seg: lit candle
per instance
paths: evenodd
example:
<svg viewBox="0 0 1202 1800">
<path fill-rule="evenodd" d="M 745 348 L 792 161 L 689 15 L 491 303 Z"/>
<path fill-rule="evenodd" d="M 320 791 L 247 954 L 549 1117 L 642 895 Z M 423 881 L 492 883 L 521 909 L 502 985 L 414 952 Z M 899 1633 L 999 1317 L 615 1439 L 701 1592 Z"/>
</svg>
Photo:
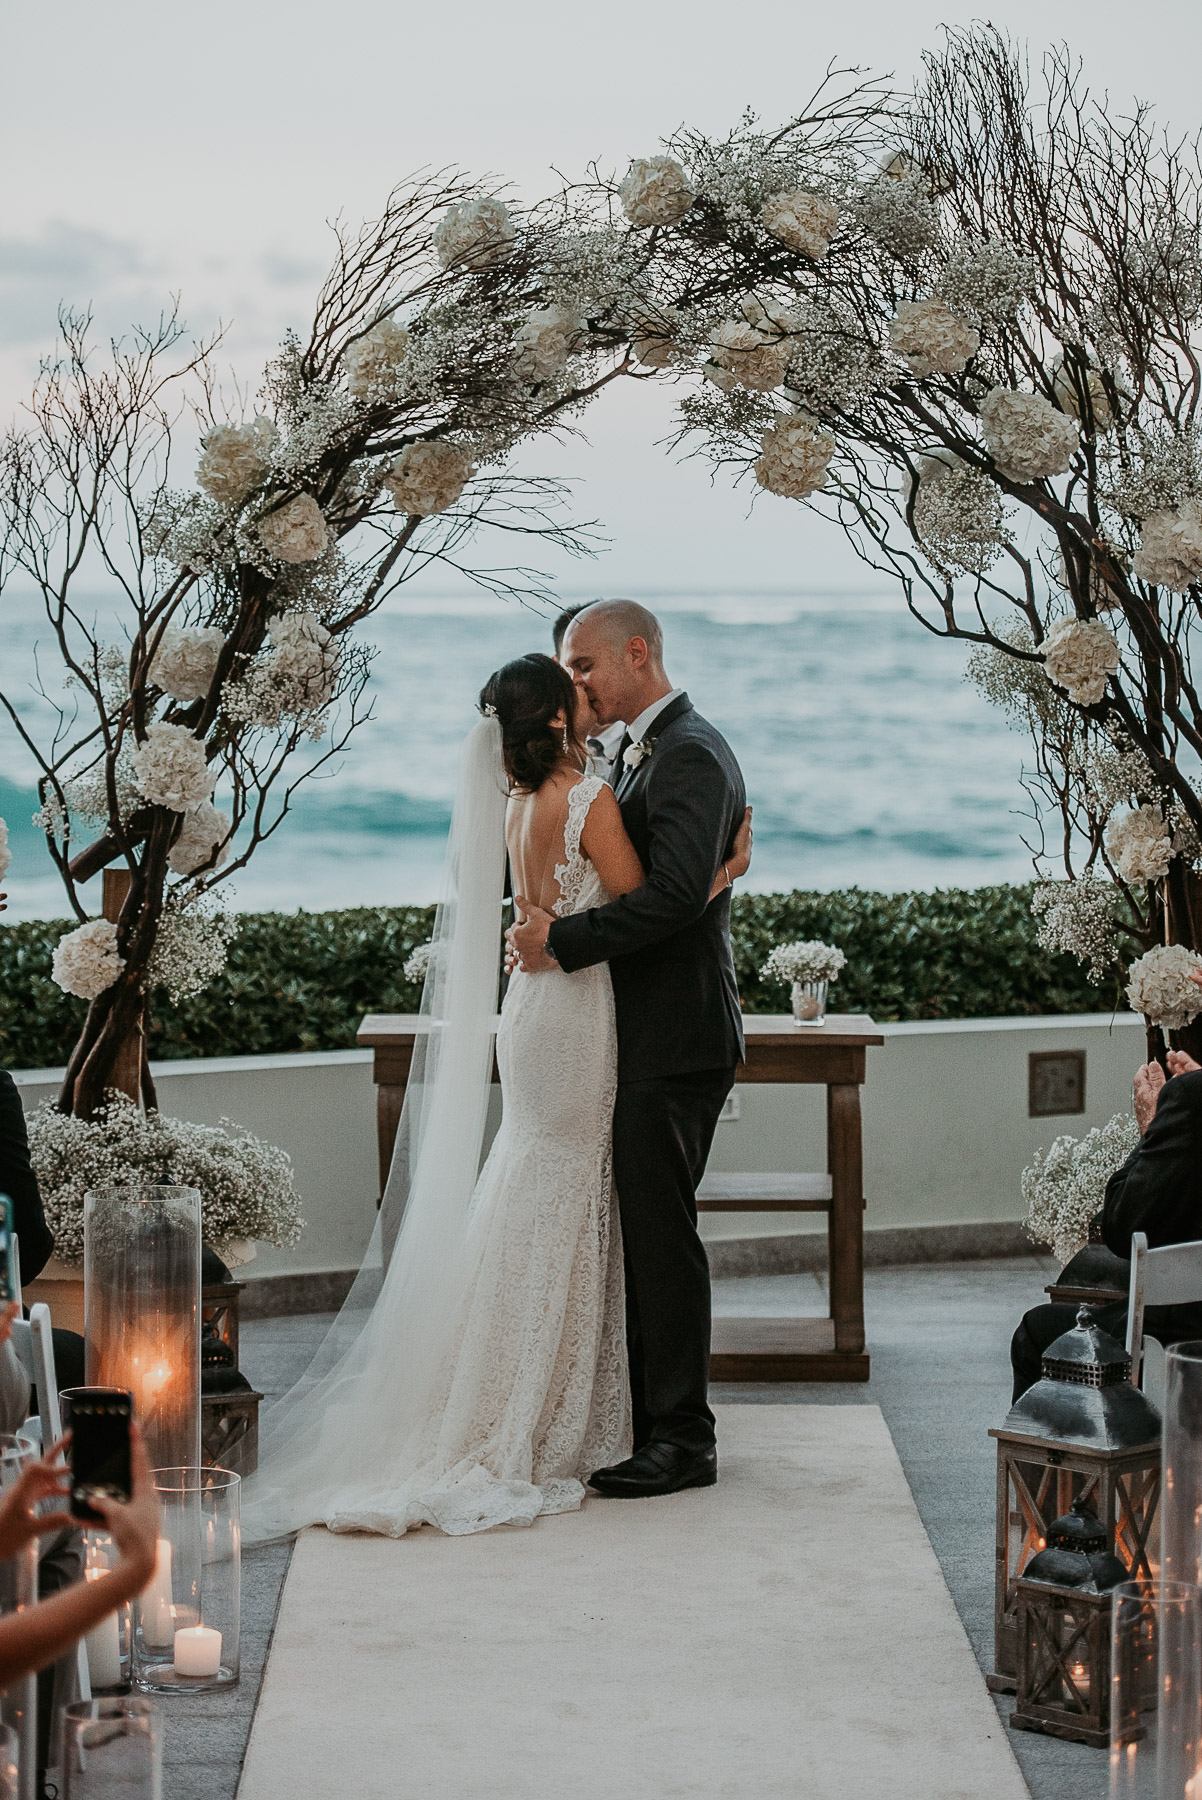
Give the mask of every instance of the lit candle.
<svg viewBox="0 0 1202 1800">
<path fill-rule="evenodd" d="M 142 1636 L 151 1646 L 164 1647 L 172 1643 L 175 1626 L 172 1605 L 172 1548 L 169 1539 L 158 1538 L 155 1569 L 151 1579 L 141 1598 Z"/>
<path fill-rule="evenodd" d="M 174 1635 L 174 1671 L 177 1676 L 198 1677 L 210 1677 L 219 1674 L 222 1648 L 222 1633 L 217 1630 L 200 1625 L 176 1631 Z"/>
<path fill-rule="evenodd" d="M 85 1639 L 90 1681 L 94 1689 L 120 1685 L 123 1679 L 118 1611 L 114 1611 L 87 1634 Z M 106 1572 L 97 1567 L 84 1571 L 88 1581 L 99 1579 Z"/>
</svg>

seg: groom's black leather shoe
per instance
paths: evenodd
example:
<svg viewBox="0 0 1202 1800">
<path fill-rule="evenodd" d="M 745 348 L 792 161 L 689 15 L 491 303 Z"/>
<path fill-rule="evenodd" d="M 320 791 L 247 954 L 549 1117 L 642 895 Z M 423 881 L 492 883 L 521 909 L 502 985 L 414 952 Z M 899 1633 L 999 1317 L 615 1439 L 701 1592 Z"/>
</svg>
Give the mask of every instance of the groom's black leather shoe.
<svg viewBox="0 0 1202 1800">
<path fill-rule="evenodd" d="M 714 1446 L 702 1451 L 691 1450 L 671 1443 L 651 1441 L 620 1464 L 595 1472 L 589 1479 L 590 1488 L 603 1497 L 651 1497 L 670 1494 L 688 1488 L 714 1485 L 717 1480 L 717 1455 Z"/>
</svg>

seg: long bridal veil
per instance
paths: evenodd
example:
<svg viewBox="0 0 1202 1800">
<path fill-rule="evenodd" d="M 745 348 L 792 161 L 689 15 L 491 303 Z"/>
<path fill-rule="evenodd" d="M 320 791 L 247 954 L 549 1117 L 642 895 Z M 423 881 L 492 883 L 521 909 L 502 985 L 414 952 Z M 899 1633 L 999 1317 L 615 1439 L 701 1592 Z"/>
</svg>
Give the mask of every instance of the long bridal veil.
<svg viewBox="0 0 1202 1800">
<path fill-rule="evenodd" d="M 385 1487 L 407 1466 L 406 1447 L 415 1442 L 452 1343 L 457 1304 L 468 1277 L 468 1226 L 483 1147 L 493 1058 L 493 1025 L 498 996 L 506 791 L 498 720 L 486 717 L 475 726 L 463 748 L 451 834 L 421 1007 L 423 1027 L 418 1033 L 391 1169 L 368 1250 L 349 1297 L 303 1378 L 266 1412 L 261 1429 L 259 1470 L 245 1484 L 244 1525 L 248 1540 L 259 1541 L 329 1517 L 347 1498 Z"/>
</svg>

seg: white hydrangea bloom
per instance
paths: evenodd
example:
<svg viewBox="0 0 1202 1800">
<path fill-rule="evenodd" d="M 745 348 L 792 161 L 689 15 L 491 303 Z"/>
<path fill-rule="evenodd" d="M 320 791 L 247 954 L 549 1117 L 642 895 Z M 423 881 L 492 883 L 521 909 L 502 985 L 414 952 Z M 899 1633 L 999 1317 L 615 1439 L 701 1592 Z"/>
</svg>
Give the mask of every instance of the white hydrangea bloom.
<svg viewBox="0 0 1202 1800">
<path fill-rule="evenodd" d="M 269 418 L 260 415 L 251 423 L 239 426 L 226 425 L 214 427 L 202 440 L 202 452 L 197 469 L 197 483 L 212 499 L 225 504 L 238 504 L 269 475 L 272 465 L 272 454 L 278 440 L 277 428 Z"/>
<path fill-rule="evenodd" d="M 403 366 L 408 352 L 408 331 L 401 325 L 389 317 L 380 321 L 349 347 L 344 358 L 348 389 L 355 398 L 370 402 L 383 402 L 396 399 L 404 384 Z"/>
<path fill-rule="evenodd" d="M 1067 471 L 1079 441 L 1078 421 L 1065 414 L 1038 393 L 1016 391 L 999 386 L 992 389 L 980 406 L 980 417 L 987 446 L 1001 472 L 1015 481 L 1026 482 L 1051 478 Z"/>
<path fill-rule="evenodd" d="M 1012 319 L 1037 285 L 1039 274 L 1037 264 L 1004 241 L 991 241 L 981 244 L 963 243 L 954 248 L 937 287 L 938 295 L 957 311 L 990 319 Z"/>
<path fill-rule="evenodd" d="M 1101 371 L 1091 367 L 1083 372 L 1094 431 L 1109 432 L 1115 424 L 1114 413 Z M 1083 420 L 1083 406 L 1077 383 L 1061 355 L 1053 363 L 1053 391 L 1057 402 L 1063 411 L 1079 420 Z"/>
<path fill-rule="evenodd" d="M 754 392 L 770 392 L 782 384 L 789 365 L 789 341 L 776 335 L 766 336 L 743 318 L 721 322 L 716 328 L 711 339 L 712 361 L 726 369 L 736 383 Z"/>
<path fill-rule="evenodd" d="M 429 516 L 443 512 L 457 502 L 466 484 L 475 471 L 470 454 L 463 446 L 444 440 L 432 440 L 408 446 L 392 465 L 385 481 L 399 511 L 410 515 Z"/>
<path fill-rule="evenodd" d="M 894 351 L 905 358 L 913 374 L 920 378 L 933 374 L 948 374 L 961 372 L 980 347 L 980 335 L 971 324 L 938 299 L 928 298 L 918 301 L 900 303 L 889 328 L 890 342 Z"/>
<path fill-rule="evenodd" d="M 515 336 L 515 371 L 521 380 L 538 383 L 554 380 L 563 373 L 570 356 L 581 340 L 584 321 L 566 307 L 555 305 L 530 311 Z"/>
<path fill-rule="evenodd" d="M 825 257 L 838 226 L 840 215 L 838 206 L 827 197 L 801 189 L 773 194 L 765 201 L 760 214 L 761 222 L 769 233 L 788 248 L 818 261 Z"/>
<path fill-rule="evenodd" d="M 1132 964 L 1128 974 L 1127 999 L 1133 1011 L 1143 1014 L 1151 1023 L 1167 1030 L 1179 1030 L 1191 1023 L 1202 1009 L 1202 987 L 1190 978 L 1194 972 L 1202 973 L 1202 957 L 1181 945 L 1156 945 Z"/>
<path fill-rule="evenodd" d="M 823 487 L 829 465 L 837 445 L 834 436 L 803 415 L 784 415 L 761 436 L 761 454 L 754 466 L 755 477 L 762 487 L 783 497 L 805 498 Z"/>
<path fill-rule="evenodd" d="M 12 855 L 8 845 L 8 828 L 5 820 L 0 817 L 0 882 L 5 877 L 12 863 Z"/>
<path fill-rule="evenodd" d="M 914 526 L 921 541 L 939 561 L 970 573 L 983 573 L 998 558 L 1005 540 L 1003 499 L 994 481 L 950 455 L 923 458 L 919 465 L 917 492 L 914 499 Z"/>
<path fill-rule="evenodd" d="M 1050 628 L 1041 645 L 1048 679 L 1067 691 L 1070 699 L 1080 705 L 1095 705 L 1104 697 L 1108 677 L 1120 666 L 1120 649 L 1112 633 L 1101 623 L 1069 616 L 1059 620 Z"/>
<path fill-rule="evenodd" d="M 1139 1142 L 1139 1129 L 1131 1112 L 1114 1115 L 1105 1126 L 1093 1128 L 1082 1141 L 1067 1134 L 1056 1139 L 1046 1151 L 1039 1151 L 1021 1177 L 1022 1193 L 1027 1206 L 1026 1229 L 1035 1242 L 1049 1245 L 1058 1261 L 1065 1265 L 1088 1241 L 1090 1224 L 1102 1209 L 1108 1180 Z"/>
<path fill-rule="evenodd" d="M 216 771 L 206 763 L 204 743 L 185 726 L 165 723 L 152 723 L 147 728 L 145 739 L 136 745 L 131 756 L 131 773 L 138 792 L 149 802 L 179 812 L 186 812 L 210 798 L 216 781 Z"/>
<path fill-rule="evenodd" d="M 165 693 L 182 702 L 190 702 L 207 697 L 225 641 L 225 634 L 218 627 L 179 627 L 168 623 L 163 631 L 149 669 L 149 680 Z"/>
<path fill-rule="evenodd" d="M 320 735 L 324 712 L 335 692 L 341 668 L 341 646 L 314 612 L 279 614 L 268 624 L 268 645 L 238 683 L 227 686 L 224 703 L 229 714 L 260 729 L 276 730 L 286 717 L 308 721 L 315 735 Z"/>
<path fill-rule="evenodd" d="M 433 233 L 434 246 L 442 268 L 464 269 L 478 273 L 504 263 L 514 251 L 515 231 L 509 211 L 502 201 L 494 197 L 480 197 L 459 204 L 449 209 Z"/>
<path fill-rule="evenodd" d="M 1048 951 L 1073 954 L 1087 966 L 1087 979 L 1098 985 L 1113 966 L 1117 954 L 1116 905 L 1120 895 L 1113 882 L 1086 873 L 1072 880 L 1041 882 L 1036 888 L 1031 900 L 1031 911 L 1040 921 L 1036 942 Z"/>
<path fill-rule="evenodd" d="M 848 960 L 843 951 L 820 940 L 804 940 L 774 947 L 760 972 L 762 979 L 787 983 L 802 982 L 835 981 Z"/>
<path fill-rule="evenodd" d="M 680 164 L 670 156 L 633 159 L 618 191 L 627 218 L 637 227 L 665 226 L 676 222 L 691 208 L 696 194 Z"/>
<path fill-rule="evenodd" d="M 51 975 L 54 981 L 64 992 L 91 1001 L 114 984 L 125 965 L 125 960 L 117 954 L 117 926 L 107 920 L 99 919 L 85 923 L 60 939 L 53 954 Z"/>
<path fill-rule="evenodd" d="M 281 562 L 295 564 L 312 561 L 322 555 L 328 544 L 328 533 L 325 520 L 317 501 L 311 494 L 302 493 L 259 520 L 257 529 L 260 540 L 269 553 Z"/>
<path fill-rule="evenodd" d="M 1181 594 L 1202 578 L 1202 501 L 1187 501 L 1182 506 L 1151 514 L 1144 523 L 1140 543 L 1133 560 L 1134 574 L 1150 585 L 1160 586 Z"/>
<path fill-rule="evenodd" d="M 427 976 L 433 943 L 428 941 L 414 948 L 402 968 L 405 979 L 411 982 L 424 982 Z"/>
<path fill-rule="evenodd" d="M 1145 802 L 1137 808 L 1122 814 L 1111 823 L 1106 834 L 1106 847 L 1119 874 L 1128 884 L 1161 880 L 1168 872 L 1173 853 L 1170 829 L 1159 808 Z"/>
<path fill-rule="evenodd" d="M 230 848 L 228 840 L 231 822 L 228 816 L 213 805 L 211 801 L 205 799 L 199 806 L 189 809 L 183 816 L 179 833 L 168 855 L 169 868 L 178 875 L 189 876 L 203 866 L 209 865 L 215 846 L 221 845 L 211 866 L 219 869 L 228 859 Z"/>
</svg>

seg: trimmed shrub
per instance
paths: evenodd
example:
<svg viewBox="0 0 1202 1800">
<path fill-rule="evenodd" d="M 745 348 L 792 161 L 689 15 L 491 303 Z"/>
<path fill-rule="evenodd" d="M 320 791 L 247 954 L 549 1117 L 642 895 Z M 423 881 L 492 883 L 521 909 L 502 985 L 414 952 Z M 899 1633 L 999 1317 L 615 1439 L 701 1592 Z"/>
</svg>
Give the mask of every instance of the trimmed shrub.
<svg viewBox="0 0 1202 1800">
<path fill-rule="evenodd" d="M 747 1012 L 787 1012 L 788 989 L 761 981 L 758 973 L 774 944 L 817 937 L 844 949 L 848 963 L 832 992 L 832 1007 L 840 1012 L 869 1011 L 878 1021 L 1071 1013 L 1107 1009 L 1119 996 L 1090 985 L 1074 959 L 1038 948 L 1028 885 L 888 895 L 862 891 L 735 896 L 731 933 L 741 993 Z M 379 907 L 312 913 L 243 914 L 224 974 L 202 993 L 171 1007 L 161 992 L 153 1009 L 150 1048 L 157 1059 L 352 1048 L 364 1012 L 416 1012 L 421 990 L 402 973 L 409 953 L 431 935 L 433 907 Z M 71 921 L 34 921 L 0 927 L 0 1067 L 55 1067 L 65 1062 L 85 1014 L 85 1003 L 62 993 L 49 978 L 53 947 Z"/>
</svg>

